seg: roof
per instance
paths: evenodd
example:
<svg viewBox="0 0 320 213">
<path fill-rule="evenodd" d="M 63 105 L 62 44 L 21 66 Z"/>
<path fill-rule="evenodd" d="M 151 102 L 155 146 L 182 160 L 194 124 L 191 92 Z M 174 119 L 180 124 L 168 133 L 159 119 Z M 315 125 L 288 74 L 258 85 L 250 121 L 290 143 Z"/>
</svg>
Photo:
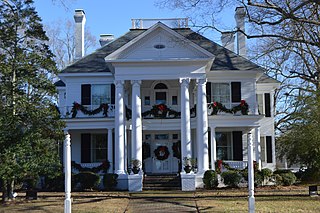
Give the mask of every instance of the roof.
<svg viewBox="0 0 320 213">
<path fill-rule="evenodd" d="M 61 80 L 58 81 L 53 84 L 57 87 L 65 87 L 66 86 L 64 82 Z"/>
<path fill-rule="evenodd" d="M 265 74 L 264 74 L 258 79 L 257 83 L 275 83 L 279 84 L 280 82 L 269 76 Z"/>
<path fill-rule="evenodd" d="M 210 70 L 252 70 L 260 71 L 264 72 L 265 70 L 261 67 L 245 58 L 240 56 L 216 43 L 197 33 L 188 28 L 183 29 L 179 28 L 180 29 L 172 29 L 189 40 L 216 56 Z M 135 29 L 131 30 L 124 35 L 104 46 L 92 53 L 80 59 L 74 63 L 62 70 L 62 73 L 83 73 L 110 72 L 106 62 L 105 62 L 104 58 L 135 38 L 147 30 L 145 29 Z"/>
</svg>

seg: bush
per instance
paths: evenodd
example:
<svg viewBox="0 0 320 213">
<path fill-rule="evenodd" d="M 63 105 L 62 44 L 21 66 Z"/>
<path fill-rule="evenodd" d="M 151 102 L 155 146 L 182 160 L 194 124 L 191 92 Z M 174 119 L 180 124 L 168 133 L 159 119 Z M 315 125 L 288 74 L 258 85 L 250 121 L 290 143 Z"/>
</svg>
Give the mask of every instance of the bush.
<svg viewBox="0 0 320 213">
<path fill-rule="evenodd" d="M 114 189 L 117 185 L 118 181 L 117 182 L 118 174 L 105 174 L 103 178 L 103 184 L 105 188 L 105 189 L 110 190 Z"/>
<path fill-rule="evenodd" d="M 224 184 L 225 184 L 231 187 L 238 187 L 238 183 L 239 184 L 242 177 L 240 173 L 239 175 L 239 172 L 230 170 L 229 171 L 223 172 L 221 176 L 222 176 L 224 180 Z"/>
<path fill-rule="evenodd" d="M 217 173 L 215 171 L 211 170 L 207 170 L 204 174 L 203 181 L 204 184 L 206 189 L 212 189 L 217 187 L 218 185 L 218 180 Z"/>
<path fill-rule="evenodd" d="M 268 178 L 272 177 L 273 173 L 271 169 L 265 168 L 263 169 L 259 172 L 264 179 L 268 179 Z"/>
<path fill-rule="evenodd" d="M 81 190 L 97 188 L 100 182 L 100 177 L 98 174 L 91 172 L 81 172 L 75 175 L 75 184 L 77 187 L 78 183 Z"/>
<path fill-rule="evenodd" d="M 274 173 L 274 177 L 277 185 L 281 185 L 288 186 L 293 185 L 296 181 L 297 178 L 296 177 L 290 170 L 276 170 Z"/>
<path fill-rule="evenodd" d="M 261 186 L 262 184 L 264 179 L 262 174 L 261 172 L 263 171 L 255 171 L 254 176 L 254 185 L 257 186 Z M 242 170 L 241 169 L 240 173 L 247 182 L 248 180 L 248 170 L 247 168 Z"/>
<path fill-rule="evenodd" d="M 54 177 L 50 176 L 46 176 L 45 178 L 45 182 L 44 189 L 50 191 L 60 191 L 60 192 L 64 191 L 65 179 L 64 173 L 59 173 L 58 175 Z M 73 182 L 72 184 L 74 184 Z"/>
</svg>

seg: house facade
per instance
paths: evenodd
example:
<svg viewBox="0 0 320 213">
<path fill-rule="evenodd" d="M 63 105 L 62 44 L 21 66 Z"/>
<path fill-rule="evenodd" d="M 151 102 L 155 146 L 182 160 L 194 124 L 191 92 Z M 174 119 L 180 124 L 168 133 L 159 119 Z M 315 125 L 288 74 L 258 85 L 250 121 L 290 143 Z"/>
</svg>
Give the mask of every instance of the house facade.
<svg viewBox="0 0 320 213">
<path fill-rule="evenodd" d="M 253 143 L 253 158 L 261 168 L 275 168 L 274 112 L 273 94 L 279 83 L 265 74 L 263 69 L 245 58 L 245 39 L 240 33 L 237 37 L 238 55 L 232 51 L 234 46 L 233 35 L 223 35 L 223 47 L 188 28 L 186 19 L 163 20 L 155 22 L 151 20 L 133 20 L 133 26 L 126 34 L 116 39 L 109 35 L 105 35 L 100 39 L 102 47 L 89 55 L 83 57 L 83 34 L 85 15 L 82 10 L 76 10 L 75 16 L 77 37 L 77 61 L 64 69 L 59 75 L 60 81 L 56 83 L 59 93 L 59 109 L 62 117 L 66 122 L 66 131 L 71 141 L 71 159 L 83 167 L 95 167 L 108 160 L 111 166 L 107 172 L 119 174 L 119 189 L 127 189 L 132 159 L 139 159 L 142 163 L 140 174 L 172 174 L 183 173 L 183 159 L 188 158 L 196 159 L 195 181 L 196 187 L 201 187 L 203 174 L 207 170 L 215 168 L 215 164 L 219 159 L 235 168 L 246 168 L 248 161 L 248 143 Z M 236 11 L 240 19 L 238 23 L 242 28 L 241 11 Z"/>
</svg>

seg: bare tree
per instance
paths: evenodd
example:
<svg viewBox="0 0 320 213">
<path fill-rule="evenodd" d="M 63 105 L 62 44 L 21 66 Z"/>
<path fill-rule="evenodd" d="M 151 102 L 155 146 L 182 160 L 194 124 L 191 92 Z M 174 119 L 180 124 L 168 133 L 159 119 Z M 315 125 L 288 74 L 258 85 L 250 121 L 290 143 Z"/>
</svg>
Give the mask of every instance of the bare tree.
<svg viewBox="0 0 320 213">
<path fill-rule="evenodd" d="M 75 54 L 75 33 L 74 31 L 75 27 L 74 22 L 69 20 L 65 21 L 61 21 L 55 22 L 49 25 L 45 25 L 45 29 L 49 38 L 49 46 L 55 55 L 55 60 L 59 69 L 62 69 L 73 62 Z M 85 52 L 87 53 L 92 51 L 97 48 L 97 42 L 95 38 L 87 27 L 85 30 Z"/>
</svg>

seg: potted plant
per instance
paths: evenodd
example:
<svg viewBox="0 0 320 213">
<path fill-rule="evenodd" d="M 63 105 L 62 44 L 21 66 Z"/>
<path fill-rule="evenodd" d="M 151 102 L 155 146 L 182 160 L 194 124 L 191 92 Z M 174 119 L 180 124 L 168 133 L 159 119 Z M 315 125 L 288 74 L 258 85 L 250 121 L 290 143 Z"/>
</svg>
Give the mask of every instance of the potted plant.
<svg viewBox="0 0 320 213">
<path fill-rule="evenodd" d="M 186 173 L 190 173 L 192 169 L 192 159 L 188 157 L 184 157 L 183 162 L 184 166 L 184 170 Z"/>
<path fill-rule="evenodd" d="M 132 171 L 134 174 L 138 174 L 140 170 L 141 162 L 140 160 L 136 159 L 132 159 L 131 162 L 132 167 Z"/>
</svg>

